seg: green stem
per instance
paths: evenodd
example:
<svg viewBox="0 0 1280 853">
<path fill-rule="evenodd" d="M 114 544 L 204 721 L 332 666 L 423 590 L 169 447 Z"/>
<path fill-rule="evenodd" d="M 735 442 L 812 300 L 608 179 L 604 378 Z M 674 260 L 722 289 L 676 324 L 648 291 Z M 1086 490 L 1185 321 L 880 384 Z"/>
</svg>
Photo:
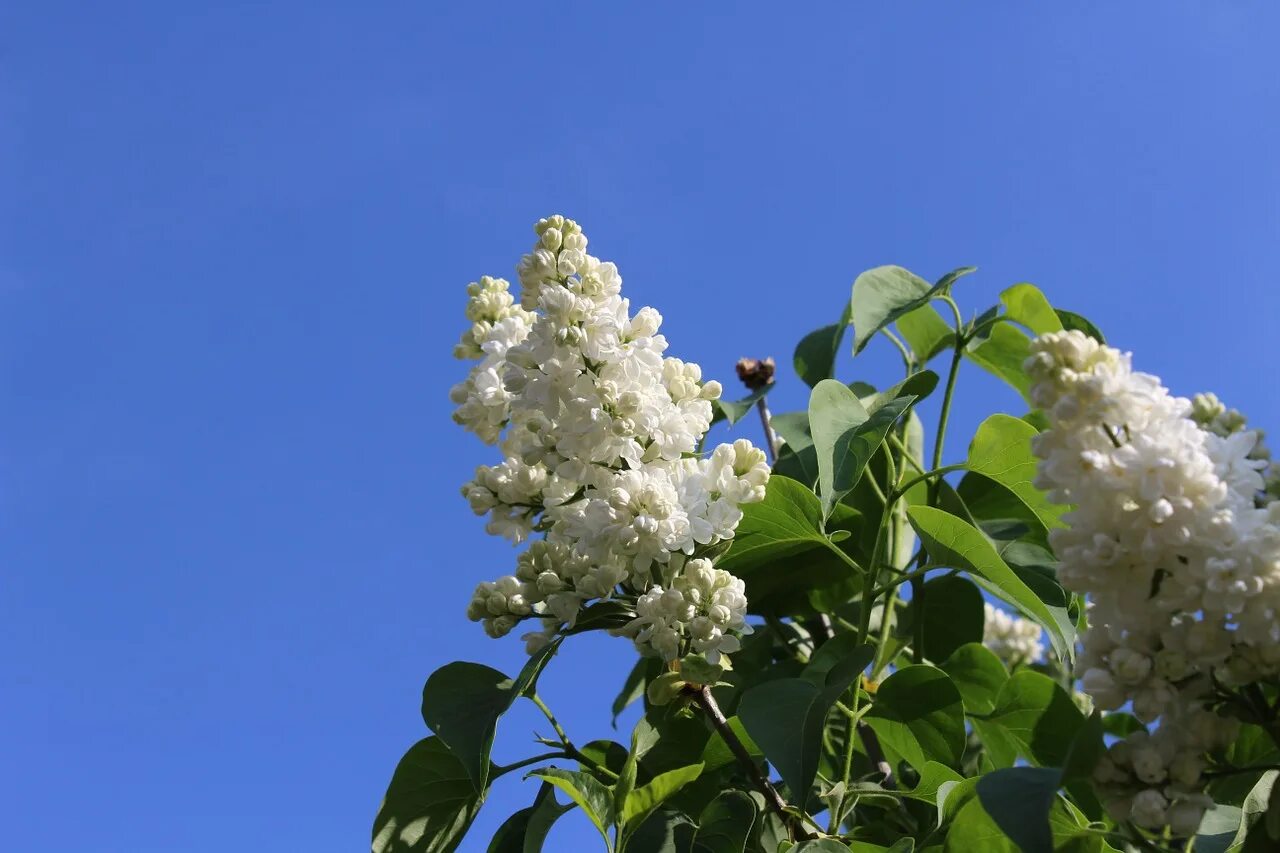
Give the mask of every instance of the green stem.
<svg viewBox="0 0 1280 853">
<path fill-rule="evenodd" d="M 899 351 L 902 357 L 907 374 L 911 375 L 914 364 L 914 360 L 912 355 L 902 340 L 889 329 L 887 327 L 880 330 L 886 337 L 892 341 Z"/>
<path fill-rule="evenodd" d="M 934 469 L 923 473 L 909 480 L 891 494 L 888 500 L 895 502 L 902 497 L 914 486 L 921 482 L 937 478 L 956 471 L 965 470 L 967 466 L 962 464 L 939 467 L 935 465 Z"/>
<path fill-rule="evenodd" d="M 942 459 L 948 422 L 960 365 L 966 341 L 962 331 L 963 321 L 959 307 L 948 295 L 942 298 L 950 307 L 955 321 L 955 343 L 944 392 L 934 445 L 931 468 L 936 472 L 942 470 Z M 916 615 L 913 626 L 912 660 L 916 663 L 924 662 L 925 621 L 923 617 L 926 591 L 923 577 L 914 577 L 911 582 L 913 608 Z M 928 505 L 936 505 L 940 487 L 938 478 L 929 483 Z M 950 466 L 953 471 L 961 466 Z"/>
<path fill-rule="evenodd" d="M 594 761 L 584 754 L 573 745 L 568 736 L 545 703 L 536 693 L 528 696 L 544 715 L 561 741 L 561 745 L 566 757 L 577 761 L 590 769 L 617 780 L 619 775 Z"/>
<path fill-rule="evenodd" d="M 886 525 L 885 521 L 890 516 L 890 508 L 888 504 L 881 516 L 876 533 L 870 565 L 864 575 L 863 591 L 859 624 L 858 643 L 860 645 L 866 642 L 869 634 L 872 607 L 875 599 L 875 588 L 878 571 L 873 568 L 879 566 Z"/>
<path fill-rule="evenodd" d="M 875 589 L 873 595 L 877 596 L 896 591 L 902 583 L 914 583 L 924 578 L 928 572 L 945 567 L 927 564 L 914 570 L 904 573 L 882 586 Z"/>
<path fill-rule="evenodd" d="M 495 766 L 492 776 L 495 779 L 508 773 L 542 761 L 560 758 L 572 758 L 565 752 L 558 751 L 546 753 L 522 760 L 509 765 L 505 765 Z"/>
<path fill-rule="evenodd" d="M 888 435 L 888 439 L 891 446 L 900 453 L 901 457 L 907 461 L 916 471 L 922 474 L 927 473 L 921 464 L 914 458 L 909 449 L 902 440 L 891 431 Z"/>
</svg>

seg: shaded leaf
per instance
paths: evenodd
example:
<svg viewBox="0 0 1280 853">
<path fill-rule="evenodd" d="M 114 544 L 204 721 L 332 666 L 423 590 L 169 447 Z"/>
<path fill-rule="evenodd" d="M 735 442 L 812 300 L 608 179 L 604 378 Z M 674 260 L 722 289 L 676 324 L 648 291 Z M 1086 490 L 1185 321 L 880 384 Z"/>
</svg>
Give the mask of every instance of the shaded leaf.
<svg viewBox="0 0 1280 853">
<path fill-rule="evenodd" d="M 618 717 L 631 703 L 643 696 L 649 682 L 662 672 L 662 662 L 659 658 L 647 657 L 640 657 L 630 672 L 621 690 L 611 706 L 612 724 L 615 729 Z"/>
<path fill-rule="evenodd" d="M 897 752 L 914 768 L 920 771 L 931 758 L 953 766 L 958 765 L 965 746 L 964 711 L 960 693 L 944 672 L 932 666 L 913 665 L 899 669 L 879 685 L 872 709 L 865 718 L 884 744 Z"/>
<path fill-rule="evenodd" d="M 833 377 L 835 361 L 846 329 L 850 323 L 851 307 L 847 302 L 839 322 L 816 330 L 804 336 L 794 350 L 793 363 L 796 372 L 805 383 L 812 387 L 822 380 Z"/>
<path fill-rule="evenodd" d="M 483 802 L 483 793 L 477 792 L 467 769 L 438 737 L 433 736 L 421 740 L 408 750 L 397 765 L 374 823 L 372 853 L 447 853 L 457 848 Z"/>
<path fill-rule="evenodd" d="M 1052 853 L 1054 845 L 1048 817 L 1057 795 L 1061 780 L 1060 771 L 1054 768 L 1014 767 L 988 773 L 978 780 L 976 790 L 981 805 L 998 827 L 1026 853 Z"/>
<path fill-rule="evenodd" d="M 690 853 L 693 836 L 696 830 L 694 823 L 684 814 L 676 810 L 663 808 L 657 811 L 641 824 L 630 837 L 627 842 L 627 853 Z"/>
<path fill-rule="evenodd" d="M 946 661 L 956 649 L 968 643 L 982 643 L 985 615 L 984 600 L 980 591 L 974 583 L 962 577 L 947 576 L 930 580 L 924 584 L 923 613 L 914 600 L 909 608 L 911 619 L 924 619 L 924 654 L 931 662 Z"/>
<path fill-rule="evenodd" d="M 544 783 L 539 789 L 533 805 L 517 812 L 507 819 L 497 831 L 488 848 L 488 853 L 541 853 L 546 837 L 556 820 L 574 806 L 559 804 L 554 797 L 552 785 Z"/>
<path fill-rule="evenodd" d="M 507 710 L 518 695 L 515 683 L 502 672 L 481 664 L 457 661 L 440 668 L 429 677 L 424 687 L 421 710 L 424 721 L 467 769 L 476 790 L 484 790 L 488 782 L 489 760 L 498 718 Z"/>
<path fill-rule="evenodd" d="M 738 715 L 750 736 L 778 771 L 790 789 L 801 797 L 810 789 L 819 765 L 823 729 L 828 712 L 834 703 L 855 681 L 871 661 L 874 651 L 871 646 L 861 645 L 827 671 L 822 686 L 802 678 L 784 678 L 766 682 L 745 691 L 739 705 Z"/>
<path fill-rule="evenodd" d="M 979 641 L 959 647 L 941 666 L 955 684 L 961 695 L 966 711 L 975 714 L 990 714 L 995 708 L 999 692 L 1009 677 L 1007 669 L 1001 660 Z"/>
<path fill-rule="evenodd" d="M 726 420 L 731 424 L 735 424 L 751 412 L 758 402 L 762 399 L 776 386 L 772 382 L 753 391 L 745 397 L 732 401 L 720 399 L 715 401 L 712 424 L 722 419 Z"/>
<path fill-rule="evenodd" d="M 1020 669 L 1009 678 L 997 698 L 995 710 L 987 718 L 974 720 L 973 724 L 986 742 L 989 732 L 995 729 L 1015 743 L 1019 755 L 1040 766 L 1062 767 L 1067 758 L 1072 742 L 1084 722 L 1084 717 L 1065 690 L 1051 678 L 1028 669 Z"/>
<path fill-rule="evenodd" d="M 699 825 L 693 841 L 693 853 L 743 853 L 757 815 L 757 808 L 754 800 L 744 792 L 731 790 L 723 793 L 714 799 L 704 810 L 698 820 Z"/>
<path fill-rule="evenodd" d="M 1054 309 L 1064 329 L 1069 330 L 1078 330 L 1104 344 L 1106 343 L 1105 338 L 1099 329 L 1088 319 L 1077 313 L 1061 309 Z"/>
</svg>

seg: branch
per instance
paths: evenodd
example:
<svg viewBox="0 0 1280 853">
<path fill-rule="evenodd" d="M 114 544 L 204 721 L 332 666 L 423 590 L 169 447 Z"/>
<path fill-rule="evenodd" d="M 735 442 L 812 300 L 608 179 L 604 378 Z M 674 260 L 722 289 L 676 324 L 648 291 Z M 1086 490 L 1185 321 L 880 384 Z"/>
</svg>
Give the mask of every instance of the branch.
<svg viewBox="0 0 1280 853">
<path fill-rule="evenodd" d="M 791 817 L 788 805 L 766 776 L 729 725 L 713 696 L 709 687 L 703 684 L 694 695 L 696 704 L 705 712 L 716 732 L 720 735 L 736 758 L 751 777 L 753 782 L 765 798 L 768 807 L 787 818 Z M 790 821 L 801 841 L 811 837 L 802 825 Z"/>
</svg>

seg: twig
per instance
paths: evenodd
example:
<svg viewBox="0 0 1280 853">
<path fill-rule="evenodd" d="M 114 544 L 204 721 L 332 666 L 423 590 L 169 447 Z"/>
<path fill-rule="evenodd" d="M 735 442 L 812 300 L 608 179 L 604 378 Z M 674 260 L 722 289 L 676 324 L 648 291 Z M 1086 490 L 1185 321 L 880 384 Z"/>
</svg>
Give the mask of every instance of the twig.
<svg viewBox="0 0 1280 853">
<path fill-rule="evenodd" d="M 706 714 L 713 727 L 726 743 L 740 764 L 746 769 L 755 785 L 765 797 L 768 807 L 787 817 L 791 817 L 788 805 L 766 776 L 729 725 L 713 696 L 709 687 L 703 684 L 695 694 L 695 701 Z M 793 827 L 802 841 L 809 837 L 804 827 L 793 822 Z"/>
</svg>

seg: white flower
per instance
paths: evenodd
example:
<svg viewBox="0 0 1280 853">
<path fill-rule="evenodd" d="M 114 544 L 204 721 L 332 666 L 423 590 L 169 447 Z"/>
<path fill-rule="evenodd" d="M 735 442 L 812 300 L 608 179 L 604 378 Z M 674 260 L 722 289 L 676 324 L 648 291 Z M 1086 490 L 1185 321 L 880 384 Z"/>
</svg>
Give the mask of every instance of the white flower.
<svg viewBox="0 0 1280 853">
<path fill-rule="evenodd" d="M 1203 754 L 1225 742 L 1233 723 L 1206 709 L 1212 677 L 1229 684 L 1280 674 L 1276 613 L 1280 611 L 1280 519 L 1256 501 L 1264 485 L 1255 434 L 1243 430 L 1243 420 L 1209 396 L 1190 401 L 1171 396 L 1156 377 L 1131 371 L 1130 357 L 1074 331 L 1041 335 L 1024 366 L 1034 381 L 1030 396 L 1045 412 L 1050 426 L 1032 444 L 1040 461 L 1036 482 L 1054 500 L 1075 505 L 1064 517 L 1069 526 L 1051 531 L 1049 540 L 1060 561 L 1059 579 L 1066 587 L 1089 598 L 1088 624 L 1078 664 L 1082 687 L 1103 710 L 1130 704 L 1138 719 L 1158 724 L 1150 736 L 1143 732 L 1113 746 L 1097 777 L 1108 810 L 1152 829 L 1177 822 L 1179 832 L 1194 826 L 1211 801 L 1203 795 Z"/>
<path fill-rule="evenodd" d="M 1008 665 L 1033 662 L 1042 658 L 1045 650 L 1042 640 L 1043 630 L 1037 623 L 1009 614 L 987 602 L 984 606 L 984 644 Z"/>
<path fill-rule="evenodd" d="M 751 627 L 745 623 L 746 601 L 743 582 L 726 571 L 715 569 L 711 561 L 704 559 L 687 560 L 669 588 L 654 585 L 637 600 L 637 618 L 620 632 L 631 636 L 642 652 L 651 652 L 671 661 L 690 651 L 704 654 L 711 663 L 717 663 L 721 654 L 737 651 L 740 646 L 736 633 L 751 633 Z"/>
<path fill-rule="evenodd" d="M 522 618 L 544 618 L 543 630 L 525 637 L 532 650 L 574 619 L 590 601 L 645 590 L 636 603 L 648 647 L 665 655 L 686 648 L 714 655 L 737 648 L 737 634 L 747 630 L 741 584 L 719 579 L 715 590 L 705 591 L 687 574 L 694 549 L 730 539 L 742 514 L 740 505 L 763 499 L 769 469 L 764 454 L 744 440 L 717 448 L 708 459 L 692 457 L 709 428 L 720 384 L 703 381 L 701 367 L 667 355 L 661 315 L 650 307 L 632 312 L 616 266 L 587 254 L 588 241 L 575 221 L 554 215 L 536 223 L 537 243 L 519 264 L 520 295 L 518 305 L 504 280 L 486 277 L 468 287 L 467 328 L 456 350 L 458 357 L 478 359 L 465 380 L 451 390 L 455 420 L 503 453 L 501 463 L 480 467 L 462 490 L 474 512 L 487 517 L 486 530 L 519 543 L 542 532 L 518 563 L 518 590 L 505 579 L 479 587 L 468 612 L 494 637 L 506 633 Z"/>
</svg>

